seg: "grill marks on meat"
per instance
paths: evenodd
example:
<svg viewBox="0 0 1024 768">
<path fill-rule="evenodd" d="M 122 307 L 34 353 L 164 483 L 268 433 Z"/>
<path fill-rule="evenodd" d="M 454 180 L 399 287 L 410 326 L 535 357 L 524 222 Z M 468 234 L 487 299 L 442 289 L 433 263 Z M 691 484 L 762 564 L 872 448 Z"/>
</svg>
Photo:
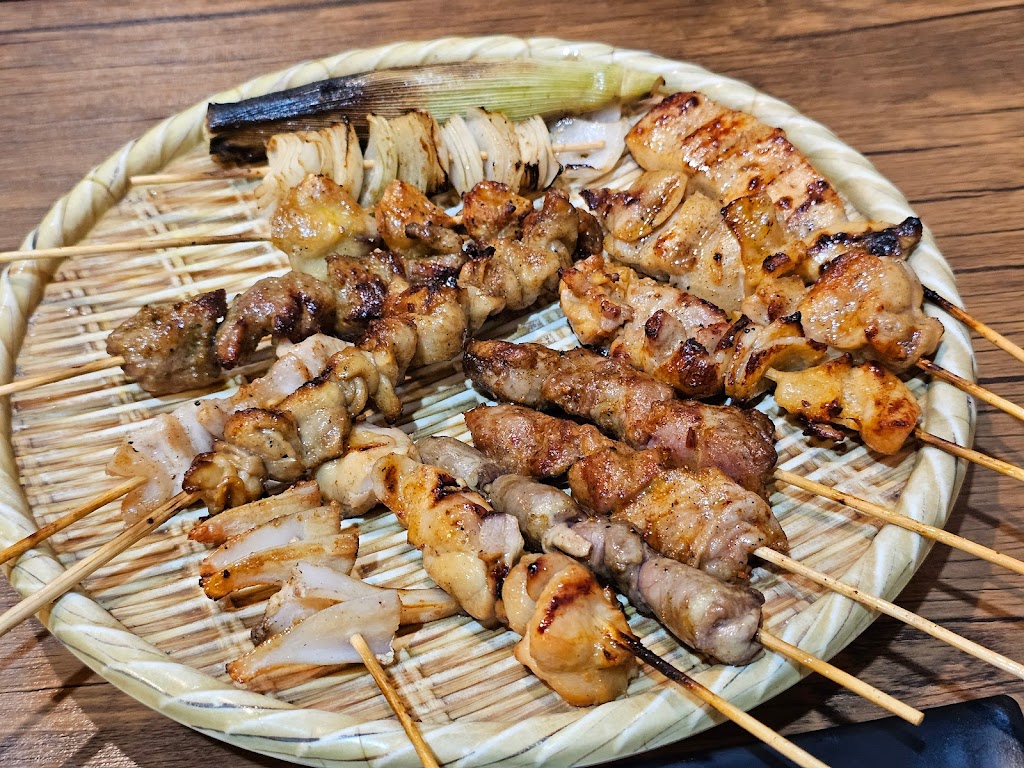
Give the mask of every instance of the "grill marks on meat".
<svg viewBox="0 0 1024 768">
<path fill-rule="evenodd" d="M 107 338 L 107 354 L 124 356 L 126 362 L 122 366 L 126 374 L 151 393 L 158 395 L 209 386 L 221 380 L 222 372 L 215 353 L 213 340 L 218 324 L 227 312 L 225 290 L 216 290 L 189 300 L 167 305 L 148 305 L 116 328 Z"/>
<path fill-rule="evenodd" d="M 672 388 L 618 360 L 607 359 L 581 348 L 561 353 L 536 344 L 515 344 L 498 341 L 471 341 L 467 346 L 463 365 L 473 383 L 496 398 L 531 407 L 557 407 L 570 414 L 595 422 L 599 427 L 637 448 L 660 447 L 666 450 L 670 464 L 695 469 L 715 466 L 749 490 L 762 494 L 777 459 L 773 441 L 774 426 L 761 412 L 675 399 Z"/>
<path fill-rule="evenodd" d="M 699 174 L 724 204 L 755 192 L 764 192 L 771 198 L 788 231 L 801 237 L 845 218 L 844 208 L 836 192 L 788 140 L 783 130 L 765 125 L 751 115 L 726 108 L 713 102 L 701 93 L 674 93 L 652 108 L 631 130 L 626 138 L 627 147 L 640 165 L 647 170 L 678 170 Z"/>
<path fill-rule="evenodd" d="M 216 335 L 217 360 L 224 369 L 229 370 L 242 363 L 254 352 L 260 340 L 268 335 L 277 340 L 285 338 L 296 343 L 316 333 L 330 334 L 334 331 L 337 306 L 334 294 L 327 284 L 308 275 L 292 271 L 283 276 L 261 279 L 234 300 Z"/>
<path fill-rule="evenodd" d="M 609 445 L 611 441 L 593 426 L 547 416 L 534 410 L 513 405 L 501 405 L 493 407 L 478 406 L 464 415 L 466 424 L 473 436 L 474 444 L 498 463 L 505 471 L 535 477 L 556 477 L 562 475 L 580 458 Z"/>
</svg>

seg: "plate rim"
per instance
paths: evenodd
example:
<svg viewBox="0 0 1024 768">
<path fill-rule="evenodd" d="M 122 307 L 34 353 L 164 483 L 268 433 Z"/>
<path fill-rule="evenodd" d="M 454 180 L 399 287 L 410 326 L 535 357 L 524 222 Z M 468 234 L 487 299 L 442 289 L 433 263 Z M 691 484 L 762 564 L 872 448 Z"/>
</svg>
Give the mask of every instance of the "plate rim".
<svg viewBox="0 0 1024 768">
<path fill-rule="evenodd" d="M 866 217 L 897 221 L 913 212 L 899 191 L 864 158 L 825 127 L 745 83 L 684 62 L 600 43 L 488 35 L 396 43 L 349 51 L 263 75 L 201 101 L 159 123 L 97 166 L 52 207 L 26 239 L 24 247 L 47 247 L 74 243 L 126 192 L 130 175 L 154 172 L 201 140 L 207 101 L 237 99 L 340 74 L 388 67 L 479 58 L 594 59 L 663 74 L 669 86 L 697 90 L 782 128 L 811 161 Z M 137 700 L 185 725 L 245 749 L 289 760 L 332 765 L 418 765 L 418 760 L 396 720 L 359 722 L 340 713 L 303 708 L 234 687 L 179 663 L 129 631 L 97 603 L 79 593 L 69 593 L 39 618 L 85 664 Z M 594 708 L 541 716 L 518 724 L 478 721 L 422 726 L 441 761 L 467 766 L 501 762 L 518 765 L 583 765 L 623 757 L 666 744 L 718 722 L 674 689 L 657 689 Z M 11 380 L 27 324 L 60 260 L 16 264 L 0 279 L 0 383 Z M 931 546 L 906 530 L 885 526 L 843 578 L 862 589 L 893 598 L 911 578 Z M 828 659 L 861 633 L 874 618 L 868 611 L 834 594 L 823 597 L 788 621 L 780 635 L 789 642 L 810 642 L 806 649 Z M 921 449 L 896 510 L 938 526 L 946 521 L 965 475 L 965 465 L 936 450 Z M 698 677 L 745 710 L 791 686 L 803 674 L 780 657 L 767 655 L 761 662 L 762 684 L 750 687 L 740 668 L 714 667 Z M 0 538 L 9 543 L 36 529 L 20 485 L 11 440 L 10 404 L 0 414 L 5 439 L 0 467 Z M 974 410 L 968 398 L 953 387 L 930 381 L 925 406 L 927 430 L 969 446 L 973 438 Z M 47 547 L 22 556 L 9 575 L 17 592 L 27 596 L 64 571 Z M 959 301 L 951 272 L 928 229 L 910 261 L 929 274 L 929 284 L 954 301 Z M 948 322 L 937 362 L 973 381 L 974 359 L 969 336 L 959 323 Z M 621 718 L 623 729 L 609 738 L 602 727 L 608 717 Z M 904 553 L 903 561 L 888 561 L 882 550 Z"/>
</svg>

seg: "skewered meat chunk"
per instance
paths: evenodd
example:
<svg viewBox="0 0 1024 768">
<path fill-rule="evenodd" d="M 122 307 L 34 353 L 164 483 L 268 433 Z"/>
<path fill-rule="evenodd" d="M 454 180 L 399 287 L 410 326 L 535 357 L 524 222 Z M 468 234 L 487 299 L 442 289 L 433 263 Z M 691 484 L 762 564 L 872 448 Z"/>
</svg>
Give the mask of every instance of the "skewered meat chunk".
<svg viewBox="0 0 1024 768">
<path fill-rule="evenodd" d="M 762 595 L 749 587 L 724 583 L 697 569 L 658 555 L 626 524 L 605 519 L 587 519 L 582 509 L 567 494 L 533 479 L 516 474 L 498 475 L 492 482 L 489 478 L 502 471 L 479 451 L 455 439 L 433 437 L 416 442 L 422 458 L 461 477 L 478 478 L 469 484 L 485 491 L 496 510 L 515 516 L 527 541 L 548 551 L 555 547 L 587 564 L 599 577 L 614 582 L 640 612 L 655 616 L 674 634 L 688 645 L 725 663 L 746 664 L 762 652 L 755 639 L 760 624 Z"/>
<path fill-rule="evenodd" d="M 582 190 L 581 195 L 603 224 L 609 236 L 617 240 L 633 242 L 647 236 L 664 223 L 683 201 L 687 190 L 688 176 L 684 173 L 668 171 L 646 171 L 626 191 L 615 191 L 608 189 Z"/>
<path fill-rule="evenodd" d="M 800 266 L 801 273 L 808 282 L 815 282 L 831 262 L 840 256 L 852 250 L 865 251 L 876 256 L 897 259 L 904 259 L 909 256 L 921 239 L 923 232 L 921 219 L 914 217 L 909 217 L 897 225 L 874 221 L 838 223 L 812 233 L 805 242 L 806 257 Z"/>
<path fill-rule="evenodd" d="M 309 175 L 288 191 L 281 200 L 271 220 L 271 239 L 275 247 L 287 254 L 293 270 L 311 275 L 323 281 L 327 276 L 325 257 L 332 252 L 347 256 L 362 257 L 372 251 L 378 242 L 377 223 L 343 188 L 326 177 Z"/>
<path fill-rule="evenodd" d="M 423 285 L 412 287 L 387 300 L 385 315 L 408 318 L 415 328 L 417 336 L 416 350 L 410 364 L 415 367 L 427 365 L 452 359 L 460 352 L 467 332 L 467 319 L 461 303 L 458 289 L 443 285 Z"/>
<path fill-rule="evenodd" d="M 854 366 L 849 357 L 844 356 L 813 368 L 795 372 L 772 372 L 772 377 L 776 382 L 775 399 L 780 406 L 812 423 L 836 423 L 859 432 L 867 447 L 885 454 L 897 453 L 912 433 L 921 414 L 921 409 L 912 393 L 899 378 L 879 364 L 870 362 Z"/>
<path fill-rule="evenodd" d="M 523 235 L 523 220 L 533 209 L 531 202 L 512 191 L 507 185 L 494 181 L 482 181 L 462 195 L 463 206 L 462 220 L 468 234 L 476 241 L 486 243 L 499 238 L 521 239 Z"/>
<path fill-rule="evenodd" d="M 322 499 L 319 487 L 315 482 L 305 481 L 296 484 L 277 495 L 266 497 L 207 518 L 193 526 L 188 535 L 189 540 L 219 546 L 230 538 L 277 518 L 294 514 L 322 506 Z"/>
<path fill-rule="evenodd" d="M 515 649 L 515 657 L 559 693 L 569 703 L 576 706 L 589 706 L 613 700 L 624 692 L 629 681 L 636 674 L 636 659 L 616 640 L 617 636 L 631 634 L 628 624 L 610 592 L 600 587 L 590 571 L 567 556 L 557 553 L 524 556 L 510 572 L 502 590 L 503 604 L 510 628 L 522 636 Z"/>
<path fill-rule="evenodd" d="M 618 360 L 609 360 L 581 348 L 559 353 L 537 344 L 514 344 L 498 341 L 471 341 L 467 346 L 463 366 L 475 385 L 499 399 L 533 407 L 556 406 L 570 414 L 586 418 L 635 447 L 664 447 L 673 465 L 691 468 L 717 467 L 746 488 L 762 495 L 777 458 L 773 444 L 774 426 L 761 412 L 674 399 L 672 388 Z"/>
<path fill-rule="evenodd" d="M 760 545 L 786 552 L 788 546 L 786 536 L 767 503 L 760 496 L 741 487 L 715 468 L 692 471 L 681 468 L 667 468 L 655 473 L 646 484 L 633 483 L 626 494 L 614 487 L 608 495 L 607 474 L 626 476 L 637 463 L 627 450 L 604 449 L 580 461 L 569 472 L 570 487 L 575 498 L 586 507 L 611 511 L 613 518 L 633 526 L 652 548 L 671 558 L 700 569 L 724 581 L 746 578 L 749 574 L 749 558 Z"/>
<path fill-rule="evenodd" d="M 360 259 L 334 254 L 329 255 L 326 260 L 327 269 L 326 283 L 334 292 L 336 307 L 334 319 L 335 333 L 342 338 L 354 341 L 360 338 L 371 320 L 384 316 L 386 298 L 393 285 L 405 284 L 404 268 L 395 256 L 389 252 L 379 249 Z"/>
<path fill-rule="evenodd" d="M 457 600 L 469 614 L 486 626 L 494 626 L 499 621 L 498 601 L 502 583 L 522 552 L 523 542 L 515 519 L 496 513 L 479 494 L 460 488 L 455 479 L 435 467 L 424 465 L 409 457 L 392 454 L 378 460 L 373 469 L 374 494 L 408 529 L 408 542 L 422 551 L 424 568 L 434 581 Z"/>
<path fill-rule="evenodd" d="M 403 431 L 393 428 L 384 428 L 360 423 L 353 426 L 348 438 L 346 450 L 342 456 L 322 464 L 316 471 L 316 479 L 325 497 L 340 504 L 344 516 L 349 517 L 365 514 L 379 502 L 373 491 L 372 468 L 378 459 L 393 453 L 416 458 L 412 440 Z"/>
<path fill-rule="evenodd" d="M 556 477 L 562 475 L 581 458 L 612 443 L 592 425 L 573 422 L 548 416 L 532 409 L 507 404 L 492 407 L 479 406 L 463 415 L 476 446 L 508 472 L 537 477 Z"/>
<path fill-rule="evenodd" d="M 386 187 L 382 196 L 375 206 L 376 221 L 382 240 L 392 252 L 407 260 L 424 257 L 434 253 L 457 254 L 462 252 L 463 238 L 455 230 L 455 222 L 445 211 L 433 203 L 416 187 L 403 181 L 395 181 Z"/>
<path fill-rule="evenodd" d="M 738 665 L 747 664 L 762 654 L 762 648 L 755 640 L 761 621 L 761 607 L 765 597 L 749 586 L 724 582 L 705 572 L 658 554 L 628 525 L 615 521 L 590 519 L 574 524 L 572 531 L 592 544 L 586 562 L 598 576 L 613 581 L 626 595 L 639 612 L 654 616 L 674 635 L 695 650 L 708 654 L 722 663 Z"/>
<path fill-rule="evenodd" d="M 187 301 L 160 305 L 147 305 L 108 335 L 106 350 L 109 355 L 125 357 L 122 367 L 126 374 L 150 393 L 157 395 L 205 387 L 220 381 L 223 377 L 214 346 L 214 336 L 219 322 L 227 312 L 225 290 L 219 289 Z"/>
<path fill-rule="evenodd" d="M 809 338 L 842 350 L 857 351 L 897 372 L 905 370 L 936 348 L 944 331 L 938 319 L 927 317 L 922 310 L 923 288 L 907 262 L 860 251 L 851 251 L 836 259 L 810 289 L 798 306 L 804 331 Z"/>
<path fill-rule="evenodd" d="M 334 293 L 326 283 L 304 273 L 292 271 L 282 276 L 261 279 L 234 300 L 216 334 L 217 361 L 225 369 L 229 370 L 247 361 L 263 337 L 269 335 L 276 340 L 284 338 L 296 343 L 318 333 L 332 333 L 335 326 L 334 320 L 337 308 Z"/>
<path fill-rule="evenodd" d="M 753 192 L 763 191 L 771 198 L 791 234 L 801 237 L 845 218 L 845 211 L 837 193 L 786 138 L 782 130 L 765 125 L 751 115 L 726 108 L 697 93 L 680 92 L 671 95 L 651 109 L 629 132 L 625 141 L 633 156 L 642 167 L 649 170 L 682 170 L 701 174 L 724 204 Z"/>
</svg>

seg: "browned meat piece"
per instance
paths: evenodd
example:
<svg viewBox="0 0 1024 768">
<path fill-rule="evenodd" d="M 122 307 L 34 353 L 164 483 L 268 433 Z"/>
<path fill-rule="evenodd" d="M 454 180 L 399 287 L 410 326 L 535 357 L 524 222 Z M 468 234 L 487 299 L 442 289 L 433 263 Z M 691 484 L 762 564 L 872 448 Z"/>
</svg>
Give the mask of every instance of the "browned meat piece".
<svg viewBox="0 0 1024 768">
<path fill-rule="evenodd" d="M 622 509 L 638 497 L 664 470 L 667 459 L 666 453 L 661 448 L 636 450 L 612 440 L 608 447 L 582 454 L 569 470 L 574 497 L 582 505 L 596 514 L 607 516 Z"/>
<path fill-rule="evenodd" d="M 509 472 L 536 477 L 555 477 L 563 474 L 582 457 L 612 443 L 594 427 L 548 416 L 537 411 L 513 405 L 501 405 L 493 407 L 480 406 L 466 413 L 465 420 L 477 448 Z"/>
<path fill-rule="evenodd" d="M 921 413 L 921 409 L 912 393 L 900 379 L 877 363 L 854 364 L 845 356 L 813 368 L 787 373 L 776 371 L 771 374 L 776 383 L 775 400 L 781 407 L 813 424 L 834 423 L 858 432 L 867 446 L 884 454 L 896 454 L 913 432 Z"/>
<path fill-rule="evenodd" d="M 315 468 L 342 455 L 346 449 L 347 438 L 351 430 L 353 417 L 348 408 L 350 404 L 344 388 L 328 376 L 315 379 L 301 386 L 278 404 L 277 410 L 289 417 L 298 432 L 301 463 L 304 468 Z"/>
<path fill-rule="evenodd" d="M 636 660 L 616 638 L 632 634 L 623 614 L 609 591 L 600 587 L 590 571 L 570 558 L 559 553 L 524 556 L 509 573 L 502 590 L 502 600 L 510 628 L 522 636 L 515 649 L 516 658 L 556 691 L 569 703 L 576 706 L 590 706 L 613 700 L 624 692 L 629 681 L 636 673 Z"/>
<path fill-rule="evenodd" d="M 306 471 L 302 461 L 302 445 L 294 421 L 283 412 L 251 408 L 234 412 L 225 425 L 223 441 L 250 455 L 257 457 L 263 462 L 269 479 L 286 483 L 293 483 Z"/>
<path fill-rule="evenodd" d="M 233 301 L 216 335 L 217 357 L 222 367 L 229 370 L 247 361 L 264 336 L 272 336 L 275 341 L 285 338 L 295 343 L 318 333 L 332 334 L 335 324 L 336 303 L 334 293 L 327 284 L 307 274 L 293 271 L 282 276 L 261 279 Z"/>
<path fill-rule="evenodd" d="M 846 218 L 842 203 L 832 186 L 813 169 L 806 159 L 786 138 L 782 130 L 765 125 L 751 115 L 717 105 L 700 93 L 674 93 L 654 107 L 635 125 L 626 138 L 628 148 L 640 165 L 649 170 L 683 170 L 702 174 L 724 205 L 751 192 L 763 191 L 769 195 L 791 233 L 800 237 Z"/>
<path fill-rule="evenodd" d="M 225 290 L 219 289 L 187 301 L 160 305 L 146 305 L 133 316 L 122 323 L 108 336 L 106 348 L 108 354 L 126 358 L 122 367 L 126 374 L 151 394 L 158 395 L 209 386 L 222 380 L 222 372 L 214 347 L 214 337 L 218 324 L 227 312 Z"/>
<path fill-rule="evenodd" d="M 405 259 L 426 257 L 431 254 L 457 254 L 462 252 L 463 237 L 455 232 L 455 222 L 445 211 L 434 204 L 418 189 L 404 181 L 396 180 L 389 185 L 375 207 L 377 225 L 381 237 L 390 250 Z"/>
<path fill-rule="evenodd" d="M 805 244 L 807 250 L 806 259 L 801 265 L 801 273 L 808 282 L 815 282 L 828 264 L 843 254 L 852 250 L 862 250 L 876 256 L 903 259 L 910 255 L 922 237 L 923 229 L 921 220 L 915 217 L 909 217 L 897 225 L 874 221 L 840 223 L 812 233 Z"/>
<path fill-rule="evenodd" d="M 523 220 L 533 209 L 530 201 L 514 193 L 507 185 L 494 181 L 484 181 L 477 184 L 462 196 L 463 203 L 462 218 L 464 226 L 471 238 L 481 243 L 488 243 L 499 238 L 521 239 L 523 232 Z"/>
<path fill-rule="evenodd" d="M 923 289 L 915 274 L 906 262 L 861 251 L 851 251 L 834 260 L 819 280 L 811 287 L 799 306 L 804 331 L 809 338 L 845 351 L 853 351 L 881 362 L 892 370 L 903 371 L 936 349 L 943 332 L 942 324 L 936 319 L 927 317 L 922 310 Z"/>
<path fill-rule="evenodd" d="M 257 500 L 264 495 L 264 481 L 267 477 L 267 471 L 260 457 L 225 442 L 218 441 L 213 445 L 215 450 L 197 455 L 184 475 L 182 489 L 191 493 L 198 493 L 211 514 L 217 514 L 227 508 L 238 506 Z"/>
<path fill-rule="evenodd" d="M 685 173 L 666 171 L 646 171 L 628 190 L 614 191 L 609 189 L 583 190 L 581 195 L 613 238 L 633 242 L 649 235 L 669 217 L 683 201 L 686 192 L 688 177 Z"/>
<path fill-rule="evenodd" d="M 461 304 L 458 289 L 441 285 L 422 285 L 410 288 L 397 295 L 390 296 L 386 304 L 385 316 L 397 318 L 406 318 L 414 325 L 417 336 L 416 351 L 409 365 L 417 367 L 450 360 L 460 352 L 467 332 L 467 320 Z"/>
<path fill-rule="evenodd" d="M 580 461 L 569 472 L 570 487 L 575 498 L 586 507 L 610 511 L 613 517 L 634 527 L 652 548 L 671 558 L 700 569 L 723 581 L 749 576 L 749 558 L 755 549 L 764 545 L 784 552 L 788 547 L 786 536 L 767 503 L 760 496 L 741 487 L 714 467 L 697 471 L 665 467 L 659 472 L 648 467 L 649 483 L 632 481 L 626 492 L 605 481 L 605 473 L 630 479 L 638 464 L 638 457 L 627 450 L 604 449 Z"/>
<path fill-rule="evenodd" d="M 672 465 L 692 468 L 717 467 L 746 488 L 762 494 L 777 459 L 773 443 L 774 428 L 770 420 L 760 412 L 674 399 L 672 389 L 620 361 L 607 359 L 581 348 L 561 354 L 537 344 L 515 344 L 498 341 L 471 341 L 467 346 L 463 367 L 476 385 L 499 399 L 536 407 L 558 407 L 570 414 L 590 420 L 636 448 L 665 447 Z"/>
<path fill-rule="evenodd" d="M 416 448 L 419 453 L 421 461 L 425 464 L 437 466 L 471 487 L 479 490 L 486 489 L 495 480 L 508 471 L 489 459 L 478 450 L 464 442 L 450 437 L 427 437 L 416 441 Z"/>
<path fill-rule="evenodd" d="M 584 209 L 578 207 L 579 227 L 574 260 L 583 259 L 595 254 L 603 253 L 603 244 L 604 234 L 600 223 L 597 218 Z"/>
<path fill-rule="evenodd" d="M 705 653 L 726 664 L 746 664 L 758 657 L 762 649 L 755 639 L 761 623 L 762 594 L 747 586 L 723 582 L 700 570 L 656 554 L 630 526 L 620 522 L 592 519 L 576 523 L 571 530 L 591 544 L 590 556 L 585 560 L 599 577 L 613 581 L 641 613 L 653 615 L 674 635 L 695 650 Z"/>
<path fill-rule="evenodd" d="M 401 262 L 391 252 L 376 250 L 366 257 L 358 259 L 338 254 L 328 255 L 326 282 L 334 292 L 336 304 L 335 321 L 335 333 L 342 338 L 353 341 L 361 337 L 370 321 L 383 316 L 386 297 L 396 284 L 404 287 L 405 275 Z"/>
<path fill-rule="evenodd" d="M 346 256 L 361 257 L 372 251 L 379 242 L 377 235 L 377 225 L 369 213 L 360 207 L 347 191 L 327 177 L 309 175 L 297 186 L 289 190 L 280 202 L 271 220 L 271 234 L 273 245 L 288 255 L 292 269 L 309 274 L 321 280 L 326 278 L 326 256 L 331 253 L 339 253 Z"/>
</svg>

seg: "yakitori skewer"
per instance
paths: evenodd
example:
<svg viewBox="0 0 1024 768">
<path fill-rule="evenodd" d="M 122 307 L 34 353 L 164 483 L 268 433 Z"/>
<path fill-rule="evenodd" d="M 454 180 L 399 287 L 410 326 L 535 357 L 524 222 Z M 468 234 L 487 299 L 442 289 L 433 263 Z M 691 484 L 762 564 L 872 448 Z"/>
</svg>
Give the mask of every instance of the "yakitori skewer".
<svg viewBox="0 0 1024 768">
<path fill-rule="evenodd" d="M 350 639 L 350 643 L 357 652 L 401 724 L 412 744 L 424 768 L 438 768 L 439 765 L 431 750 L 382 667 L 360 633 L 354 633 Z"/>
<path fill-rule="evenodd" d="M 932 289 L 927 286 L 923 287 L 925 298 L 948 313 L 953 317 L 963 323 L 996 346 L 1005 351 L 1020 361 L 1024 363 L 1024 349 L 1011 341 L 987 325 L 979 321 L 962 309 L 944 298 Z"/>
<path fill-rule="evenodd" d="M 800 766 L 826 766 L 823 762 L 811 755 L 758 720 L 682 672 L 643 645 L 638 637 L 619 633 L 615 640 L 640 659 L 667 677 L 685 688 L 701 700 L 725 716 L 748 732 Z"/>
<path fill-rule="evenodd" d="M 923 443 L 938 448 L 955 456 L 998 472 L 1014 479 L 1024 482 L 1024 469 L 1004 461 L 991 457 L 986 454 L 964 447 L 917 428 L 913 434 Z"/>
<path fill-rule="evenodd" d="M 803 476 L 786 470 L 776 469 L 774 473 L 775 479 L 837 502 L 867 515 L 881 519 L 888 523 L 914 532 L 927 538 L 968 553 L 992 563 L 1024 575 L 1024 562 L 1018 560 L 940 528 L 894 512 L 883 507 L 827 485 L 813 481 Z"/>
<path fill-rule="evenodd" d="M 226 180 L 258 180 L 263 178 L 269 170 L 266 166 L 245 168 L 228 168 L 212 171 L 204 171 L 169 173 L 143 174 L 130 177 L 129 181 L 134 186 L 140 186 Z M 591 141 L 551 145 L 553 153 L 572 152 L 581 152 L 605 148 L 604 140 Z M 376 164 L 371 160 L 363 160 L 362 165 L 364 169 L 371 169 Z M 488 156 L 487 152 L 480 151 L 481 160 L 487 161 Z"/>
<path fill-rule="evenodd" d="M 0 637 L 26 619 L 73 588 L 81 581 L 163 524 L 179 511 L 196 500 L 197 496 L 183 491 L 156 509 L 148 516 L 127 528 L 109 542 L 68 569 L 56 579 L 0 615 Z"/>
<path fill-rule="evenodd" d="M 992 665 L 1019 678 L 1024 679 L 1024 665 L 974 642 L 891 602 L 865 592 L 767 547 L 760 547 L 753 552 L 759 558 L 810 580 L 828 589 L 864 605 L 871 609 L 892 617 L 976 658 Z"/>
</svg>

